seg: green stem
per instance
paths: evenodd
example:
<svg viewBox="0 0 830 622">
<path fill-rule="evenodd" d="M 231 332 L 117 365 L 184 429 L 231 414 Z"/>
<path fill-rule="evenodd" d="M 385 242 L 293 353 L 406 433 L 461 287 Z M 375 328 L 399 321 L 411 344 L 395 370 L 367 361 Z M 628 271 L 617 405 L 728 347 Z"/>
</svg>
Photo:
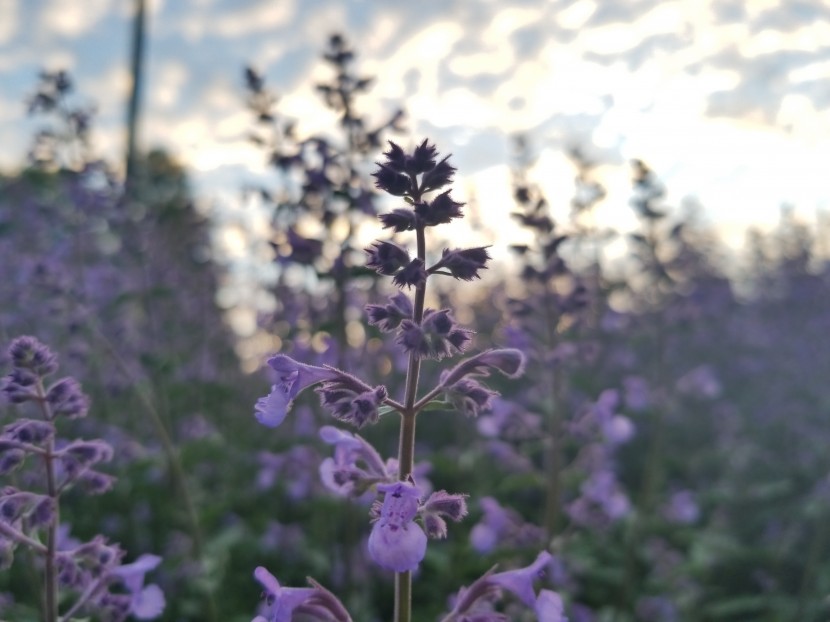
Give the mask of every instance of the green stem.
<svg viewBox="0 0 830 622">
<path fill-rule="evenodd" d="M 54 501 L 54 513 L 47 528 L 44 567 L 44 622 L 58 622 L 58 587 L 56 557 L 57 553 L 57 530 L 60 519 L 59 492 L 57 488 L 54 460 L 55 440 L 55 435 L 53 434 L 48 438 L 43 456 L 46 475 L 46 492 L 48 497 Z M 52 424 L 54 430 L 54 424 L 51 410 L 46 401 L 46 393 L 41 380 L 37 381 L 36 390 L 41 410 L 44 420 Z"/>
<path fill-rule="evenodd" d="M 549 542 L 556 532 L 560 515 L 561 475 L 563 459 L 562 452 L 562 406 L 561 402 L 562 388 L 562 370 L 560 365 L 553 364 L 549 385 L 550 407 L 547 416 L 547 440 L 544 458 L 546 477 L 546 488 L 545 495 L 546 503 L 544 521 L 545 532 Z M 545 281 L 546 351 L 553 351 L 557 344 L 557 332 L 559 318 L 552 300 L 549 281 Z"/>
<path fill-rule="evenodd" d="M 415 351 L 410 352 L 406 381 L 404 408 L 401 414 L 398 459 L 400 480 L 405 481 L 410 477 L 414 466 L 415 432 L 417 411 L 415 408 L 421 360 Z M 394 618 L 395 622 L 411 622 L 411 606 L 412 584 L 411 572 L 406 571 L 395 574 L 395 603 Z M 416 287 L 413 311 L 413 321 L 419 325 L 423 318 L 425 300 L 426 282 Z M 425 261 L 426 250 L 424 225 L 419 225 L 416 229 L 418 259 Z M 412 197 L 417 201 L 421 197 Z"/>
</svg>

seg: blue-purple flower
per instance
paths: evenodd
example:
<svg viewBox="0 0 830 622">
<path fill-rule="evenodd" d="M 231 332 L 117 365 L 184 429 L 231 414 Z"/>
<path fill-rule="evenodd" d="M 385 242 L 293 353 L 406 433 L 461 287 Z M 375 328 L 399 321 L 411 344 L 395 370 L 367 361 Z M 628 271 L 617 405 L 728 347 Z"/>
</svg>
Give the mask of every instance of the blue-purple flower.
<svg viewBox="0 0 830 622">
<path fill-rule="evenodd" d="M 414 485 L 406 482 L 378 485 L 378 491 L 385 493 L 385 497 L 379 512 L 379 517 L 374 523 L 369 537 L 368 546 L 369 552 L 374 561 L 387 570 L 402 572 L 414 570 L 425 556 L 427 541 L 427 536 L 419 525 L 414 522 L 419 508 L 419 489 Z"/>
<path fill-rule="evenodd" d="M 543 589 L 536 593 L 533 585 L 535 580 L 540 577 L 552 556 L 546 551 L 542 551 L 533 563 L 526 567 L 494 574 L 492 569 L 468 587 L 460 590 L 453 609 L 441 622 L 459 622 L 463 620 L 472 620 L 493 621 L 507 619 L 486 609 L 479 614 L 480 606 L 498 597 L 500 589 L 509 591 L 519 598 L 523 603 L 535 612 L 540 622 L 568 622 L 563 614 L 563 606 L 560 596 L 550 590 Z"/>
<path fill-rule="evenodd" d="M 486 264 L 490 257 L 485 246 L 465 249 L 444 249 L 440 260 L 428 269 L 430 273 L 445 273 L 437 272 L 442 270 L 454 278 L 468 281 L 479 277 L 479 271 L 487 268 Z"/>
<path fill-rule="evenodd" d="M 130 614 L 138 620 L 149 620 L 157 618 L 163 612 L 166 603 L 164 595 L 160 587 L 154 584 L 144 585 L 146 573 L 156 568 L 162 560 L 160 556 L 144 554 L 131 563 L 122 565 L 115 569 L 112 574 L 120 580 L 128 591 L 130 596 Z"/>
<path fill-rule="evenodd" d="M 371 304 L 366 307 L 368 318 L 370 324 L 378 327 L 382 332 L 390 332 L 396 329 L 403 320 L 411 320 L 413 316 L 413 308 L 411 300 L 407 295 L 402 292 L 398 292 L 390 297 L 387 304 L 383 305 L 377 305 Z"/>
<path fill-rule="evenodd" d="M 430 358 L 439 360 L 457 353 L 463 352 L 471 339 L 472 331 L 460 327 L 448 309 L 439 310 L 427 309 L 424 314 L 421 325 L 409 320 L 402 320 L 396 342 L 408 353 L 413 352 L 420 358 Z"/>
<path fill-rule="evenodd" d="M 336 378 L 337 374 L 333 369 L 308 365 L 299 362 L 285 355 L 276 355 L 268 360 L 268 364 L 276 374 L 277 380 L 268 396 L 261 398 L 256 402 L 255 415 L 259 422 L 269 427 L 277 427 L 285 418 L 294 398 L 303 390 L 315 384 Z"/>
<path fill-rule="evenodd" d="M 255 577 L 264 589 L 264 603 L 259 615 L 254 618 L 252 622 L 292 622 L 294 612 L 308 615 L 311 619 L 338 622 L 351 622 L 351 617 L 337 598 L 330 592 L 309 578 L 310 588 L 303 588 L 283 587 L 275 577 L 264 567 L 257 567 L 254 572 Z"/>
</svg>

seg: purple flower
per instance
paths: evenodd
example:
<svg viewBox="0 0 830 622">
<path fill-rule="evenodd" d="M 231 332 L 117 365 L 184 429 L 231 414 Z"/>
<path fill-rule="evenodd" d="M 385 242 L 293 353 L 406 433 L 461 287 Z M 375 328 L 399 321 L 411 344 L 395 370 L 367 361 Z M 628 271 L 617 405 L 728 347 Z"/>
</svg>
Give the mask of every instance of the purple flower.
<svg viewBox="0 0 830 622">
<path fill-rule="evenodd" d="M 409 297 L 402 292 L 398 292 L 391 297 L 386 305 L 367 305 L 366 308 L 370 324 L 376 326 L 383 332 L 390 332 L 397 328 L 404 319 L 412 320 L 413 312 L 412 302 Z"/>
<path fill-rule="evenodd" d="M 600 470 L 592 474 L 580 487 L 581 496 L 566 507 L 568 514 L 576 523 L 597 528 L 607 527 L 609 523 L 621 519 L 630 511 L 630 501 L 621 488 L 613 472 L 609 470 Z"/>
<path fill-rule="evenodd" d="M 360 496 L 372 485 L 389 480 L 391 476 L 382 458 L 374 448 L 361 437 L 331 426 L 323 426 L 319 433 L 323 441 L 334 446 L 334 456 L 326 459 L 321 463 L 319 469 L 322 482 L 329 489 L 338 494 L 346 496 Z"/>
<path fill-rule="evenodd" d="M 252 622 L 292 622 L 293 612 L 308 614 L 314 619 L 342 622 L 351 622 L 351 618 L 343 606 L 335 596 L 314 581 L 309 578 L 312 588 L 302 588 L 282 587 L 277 579 L 264 567 L 257 567 L 253 573 L 264 589 L 265 608 L 261 615 L 256 616 Z"/>
<path fill-rule="evenodd" d="M 269 427 L 277 427 L 285 418 L 294 398 L 303 390 L 315 384 L 335 378 L 337 374 L 336 370 L 308 365 L 300 363 L 285 355 L 276 355 L 268 360 L 268 365 L 276 372 L 277 380 L 268 396 L 258 399 L 255 408 L 255 416 L 260 423 Z"/>
<path fill-rule="evenodd" d="M 691 524 L 697 521 L 700 515 L 700 510 L 693 492 L 688 490 L 683 490 L 673 493 L 669 500 L 664 506 L 662 510 L 663 515 L 668 521 L 680 524 Z"/>
<path fill-rule="evenodd" d="M 404 249 L 392 243 L 379 241 L 376 241 L 369 247 L 365 249 L 367 256 L 367 267 L 371 268 L 382 275 L 393 276 L 402 268 L 410 263 L 410 258 L 408 252 Z"/>
<path fill-rule="evenodd" d="M 14 367 L 31 370 L 36 375 L 42 377 L 50 374 L 57 370 L 58 366 L 56 355 L 50 351 L 48 347 L 32 336 L 20 336 L 13 340 L 8 349 L 8 353 Z"/>
<path fill-rule="evenodd" d="M 442 269 L 447 271 L 454 278 L 468 281 L 476 278 L 480 278 L 478 272 L 487 268 L 486 263 L 491 258 L 487 252 L 486 247 L 478 247 L 466 249 L 458 249 L 450 250 L 445 248 L 442 252 L 442 258 L 437 263 L 430 267 L 429 272 L 432 273 Z"/>
<path fill-rule="evenodd" d="M 379 215 L 383 228 L 390 228 L 397 232 L 401 232 L 415 229 L 418 221 L 418 217 L 413 210 L 402 208 L 398 208 L 391 212 Z"/>
<path fill-rule="evenodd" d="M 448 160 L 450 156 L 448 155 L 429 170 L 423 173 L 421 185 L 421 191 L 426 192 L 440 188 L 451 183 L 456 169 L 449 164 Z"/>
<path fill-rule="evenodd" d="M 155 584 L 144 586 L 145 574 L 158 566 L 161 561 L 161 557 L 145 554 L 132 563 L 119 566 L 112 573 L 115 577 L 119 578 L 131 595 L 130 606 L 130 614 L 140 620 L 149 620 L 159 617 L 165 608 L 165 598 L 161 589 Z"/>
<path fill-rule="evenodd" d="M 374 523 L 369 537 L 368 546 L 369 552 L 374 561 L 385 569 L 400 572 L 414 570 L 423 558 L 426 551 L 427 537 L 423 530 L 413 520 L 418 513 L 420 493 L 415 485 L 404 482 L 399 482 L 391 484 L 379 485 L 378 490 L 386 494 L 378 518 Z"/>
<path fill-rule="evenodd" d="M 464 203 L 454 201 L 450 195 L 450 191 L 445 191 L 431 201 L 416 203 L 414 210 L 415 214 L 420 218 L 424 225 L 431 226 L 448 223 L 453 219 L 463 217 L 463 212 L 460 210 Z"/>
<path fill-rule="evenodd" d="M 557 593 L 546 589 L 539 591 L 534 607 L 538 622 L 568 622 L 564 615 L 562 599 Z"/>
<path fill-rule="evenodd" d="M 714 399 L 720 396 L 722 389 L 721 384 L 711 366 L 707 365 L 702 365 L 693 369 L 677 380 L 676 385 L 677 390 L 683 394 L 702 399 Z"/>
<path fill-rule="evenodd" d="M 412 191 L 411 182 L 409 177 L 395 171 L 392 167 L 381 164 L 378 164 L 378 170 L 371 174 L 376 179 L 375 183 L 376 187 L 394 196 L 403 196 Z"/>
<path fill-rule="evenodd" d="M 489 581 L 513 593 L 523 601 L 528 607 L 535 608 L 537 599 L 533 586 L 534 580 L 540 576 L 552 557 L 548 551 L 542 551 L 531 565 L 526 567 L 494 574 L 489 577 Z"/>
<path fill-rule="evenodd" d="M 431 494 L 421 508 L 421 514 L 423 518 L 427 533 L 431 538 L 442 539 L 447 536 L 447 527 L 445 519 L 449 519 L 459 523 L 468 513 L 466 499 L 467 495 L 461 494 L 450 494 L 442 490 Z"/>
<path fill-rule="evenodd" d="M 442 385 L 450 385 L 469 375 L 488 376 L 490 369 L 496 370 L 510 378 L 516 378 L 523 373 L 526 358 L 523 353 L 517 349 L 507 348 L 486 350 L 461 362 L 442 375 Z"/>
<path fill-rule="evenodd" d="M 393 278 L 393 283 L 397 286 L 401 288 L 405 287 L 409 288 L 415 286 L 416 288 L 425 284 L 428 275 L 422 259 L 415 258 L 397 272 Z"/>
<path fill-rule="evenodd" d="M 459 327 L 448 309 L 437 311 L 428 308 L 424 314 L 421 326 L 410 320 L 403 320 L 396 340 L 406 352 L 415 352 L 419 357 L 440 360 L 457 352 L 463 352 L 471 338 L 471 331 Z"/>
<path fill-rule="evenodd" d="M 472 548 L 483 555 L 489 553 L 498 548 L 525 547 L 539 542 L 542 537 L 541 529 L 537 526 L 530 523 L 526 523 L 518 513 L 511 509 L 501 506 L 496 499 L 489 497 L 484 497 L 478 502 L 484 514 L 482 518 L 473 528 L 470 533 L 470 540 Z"/>
<path fill-rule="evenodd" d="M 313 597 L 315 590 L 311 588 L 298 588 L 282 587 L 274 576 L 263 567 L 257 567 L 254 572 L 254 576 L 264 588 L 265 603 L 267 610 L 266 616 L 258 616 L 253 620 L 256 622 L 260 620 L 270 622 L 291 622 L 293 611 L 302 604 Z"/>
<path fill-rule="evenodd" d="M 465 378 L 444 389 L 446 394 L 453 406 L 467 417 L 476 418 L 480 413 L 490 411 L 493 398 L 499 396 L 498 392 L 489 389 L 485 386 L 472 378 Z"/>
<path fill-rule="evenodd" d="M 341 372 L 338 381 L 326 382 L 316 390 L 321 398 L 321 404 L 337 419 L 354 425 L 360 428 L 368 423 L 375 424 L 379 418 L 379 407 L 387 397 L 387 390 L 383 385 L 372 388 L 362 384 L 354 378 Z"/>
<path fill-rule="evenodd" d="M 468 587 L 460 590 L 453 609 L 443 620 L 447 622 L 458 620 L 502 620 L 493 612 L 479 614 L 479 606 L 498 597 L 500 588 L 511 592 L 536 613 L 537 619 L 543 622 L 567 622 L 563 614 L 563 607 L 561 599 L 557 594 L 549 590 L 541 590 L 538 595 L 534 592 L 533 582 L 542 572 L 551 559 L 551 554 L 543 550 L 531 565 L 524 568 L 494 574 L 492 569 Z"/>
</svg>

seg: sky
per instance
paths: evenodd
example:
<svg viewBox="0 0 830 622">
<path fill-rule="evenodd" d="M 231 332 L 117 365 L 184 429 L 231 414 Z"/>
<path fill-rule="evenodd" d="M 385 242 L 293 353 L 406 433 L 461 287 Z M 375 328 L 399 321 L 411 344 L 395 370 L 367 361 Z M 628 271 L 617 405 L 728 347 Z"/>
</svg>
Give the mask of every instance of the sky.
<svg viewBox="0 0 830 622">
<path fill-rule="evenodd" d="M 582 146 L 597 163 L 610 197 L 600 213 L 613 224 L 633 218 L 625 207 L 631 181 L 626 162 L 634 157 L 647 161 L 667 187 L 670 205 L 693 196 L 727 242 L 739 245 L 748 226 L 770 227 L 777 221 L 782 204 L 791 204 L 805 221 L 814 220 L 817 211 L 830 209 L 830 184 L 826 183 L 830 147 L 830 2 L 823 0 L 423 0 L 416 3 L 375 0 L 150 0 L 141 145 L 166 147 L 190 168 L 197 193 L 204 201 L 233 202 L 246 182 L 268 175 L 263 155 L 245 140 L 252 120 L 244 105 L 241 68 L 251 63 L 280 94 L 279 113 L 298 120 L 300 133 L 330 130 L 334 123 L 312 86 L 330 75 L 319 57 L 331 32 L 342 32 L 357 50 L 359 71 L 377 80 L 362 104 L 367 115 L 380 121 L 398 106 L 406 109 L 410 145 L 428 136 L 453 157 L 467 192 L 474 193 L 482 213 L 500 223 L 512 209 L 509 187 L 512 133 L 526 133 L 539 159 L 534 175 L 553 201 L 566 206 L 573 192 L 573 171 L 564 154 L 568 146 Z M 97 151 L 114 160 L 121 159 L 127 93 L 131 0 L 0 0 L 0 126 L 3 138 L 0 170 L 20 165 L 35 125 L 25 117 L 24 99 L 32 93 L 39 69 L 71 71 L 79 91 L 98 108 L 94 139 Z"/>
</svg>

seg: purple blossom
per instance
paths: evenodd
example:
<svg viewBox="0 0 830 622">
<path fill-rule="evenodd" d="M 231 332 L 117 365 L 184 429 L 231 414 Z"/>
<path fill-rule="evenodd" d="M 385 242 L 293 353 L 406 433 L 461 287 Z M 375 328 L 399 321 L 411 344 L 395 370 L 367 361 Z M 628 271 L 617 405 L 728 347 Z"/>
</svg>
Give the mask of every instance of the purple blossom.
<svg viewBox="0 0 830 622">
<path fill-rule="evenodd" d="M 444 389 L 445 393 L 454 407 L 465 416 L 475 418 L 479 416 L 482 412 L 490 411 L 493 398 L 497 397 L 499 393 L 488 388 L 472 378 L 465 378 Z"/>
<path fill-rule="evenodd" d="M 321 480 L 328 489 L 338 494 L 346 496 L 360 496 L 376 483 L 389 481 L 393 475 L 375 449 L 361 437 L 331 426 L 322 426 L 319 434 L 323 441 L 334 446 L 334 456 L 323 461 L 319 468 Z"/>
<path fill-rule="evenodd" d="M 407 287 L 422 287 L 426 282 L 428 275 L 422 259 L 414 258 L 406 265 L 396 272 L 393 278 L 393 283 L 400 288 Z"/>
<path fill-rule="evenodd" d="M 702 365 L 693 369 L 685 374 L 677 380 L 676 385 L 677 390 L 683 394 L 702 399 L 715 399 L 719 397 L 722 391 L 721 384 L 711 366 L 707 365 Z"/>
<path fill-rule="evenodd" d="M 467 330 L 459 327 L 448 309 L 438 311 L 426 309 L 421 326 L 410 320 L 402 320 L 396 342 L 401 345 L 406 352 L 415 352 L 419 357 L 440 360 L 455 353 L 463 352 L 471 338 L 472 331 Z"/>
<path fill-rule="evenodd" d="M 538 526 L 525 522 L 517 512 L 498 503 L 496 499 L 488 496 L 479 500 L 479 505 L 483 512 L 482 518 L 473 528 L 470 533 L 470 540 L 472 548 L 481 554 L 487 554 L 499 548 L 524 547 L 537 543 L 541 540 L 542 532 Z"/>
<path fill-rule="evenodd" d="M 21 336 L 13 340 L 8 349 L 8 354 L 14 367 L 30 370 L 37 376 L 43 377 L 55 372 L 58 368 L 57 357 L 48 347 L 32 336 Z"/>
<path fill-rule="evenodd" d="M 693 492 L 688 490 L 682 490 L 672 494 L 662 510 L 663 515 L 668 521 L 680 524 L 691 524 L 696 522 L 700 516 L 700 509 Z"/>
<path fill-rule="evenodd" d="M 311 579 L 308 580 L 312 587 L 308 588 L 302 588 L 282 587 L 277 579 L 264 567 L 257 567 L 254 572 L 254 576 L 264 588 L 264 604 L 260 614 L 256 616 L 252 622 L 292 622 L 294 613 L 307 615 L 312 619 L 324 622 L 351 622 L 351 618 L 342 604 L 333 594 Z"/>
<path fill-rule="evenodd" d="M 369 423 L 374 424 L 379 420 L 379 408 L 387 397 L 387 391 L 384 386 L 370 387 L 351 376 L 342 372 L 338 372 L 337 380 L 324 382 L 322 386 L 316 389 L 321 399 L 321 403 L 336 419 L 352 424 L 359 428 Z"/>
<path fill-rule="evenodd" d="M 576 523 L 595 528 L 604 528 L 610 523 L 620 519 L 630 511 L 630 501 L 620 487 L 615 475 L 611 470 L 600 470 L 592 474 L 580 487 L 581 496 L 567 506 L 567 513 Z"/>
<path fill-rule="evenodd" d="M 486 263 L 491 258 L 487 251 L 487 247 L 475 247 L 477 248 L 445 250 L 442 251 L 442 258 L 435 264 L 429 268 L 429 273 L 434 273 L 440 270 L 446 270 L 449 274 L 455 278 L 468 281 L 480 277 L 478 273 L 479 271 L 487 268 Z"/>
<path fill-rule="evenodd" d="M 144 586 L 145 574 L 157 567 L 162 560 L 159 556 L 144 554 L 131 563 L 122 565 L 115 569 L 112 574 L 120 580 L 129 592 L 131 598 L 129 611 L 131 615 L 140 620 L 149 620 L 159 617 L 165 608 L 165 597 L 159 586 L 154 584 Z"/>
<path fill-rule="evenodd" d="M 396 329 L 404 319 L 412 320 L 413 310 L 412 303 L 409 297 L 402 292 L 398 292 L 390 297 L 387 305 L 367 305 L 366 309 L 370 325 L 377 326 L 382 332 L 390 332 Z"/>
<path fill-rule="evenodd" d="M 453 609 L 441 622 L 459 622 L 463 620 L 492 621 L 507 620 L 507 618 L 486 609 L 481 613 L 481 607 L 498 597 L 500 589 L 507 590 L 519 598 L 524 604 L 535 612 L 538 620 L 545 622 L 567 622 L 563 614 L 563 607 L 561 599 L 555 592 L 543 589 L 537 595 L 533 586 L 534 581 L 541 575 L 551 558 L 550 552 L 542 551 L 533 563 L 526 567 L 494 574 L 492 569 L 468 587 L 460 589 Z"/>
<path fill-rule="evenodd" d="M 494 574 L 489 577 L 489 581 L 513 593 L 529 607 L 535 608 L 537 599 L 533 586 L 534 580 L 538 578 L 551 559 L 551 554 L 546 551 L 542 551 L 533 563 L 526 567 Z"/>
<path fill-rule="evenodd" d="M 395 171 L 392 167 L 382 164 L 378 164 L 378 169 L 372 175 L 376 179 L 375 183 L 376 187 L 394 196 L 403 196 L 411 192 L 412 187 L 409 177 Z"/>
<path fill-rule="evenodd" d="M 463 217 L 463 212 L 460 210 L 464 203 L 454 201 L 450 195 L 450 190 L 440 194 L 431 201 L 421 202 L 416 204 L 414 209 L 415 213 L 426 226 L 434 226 L 451 222 L 454 219 Z"/>
<path fill-rule="evenodd" d="M 379 512 L 379 516 L 373 525 L 368 542 L 368 550 L 374 561 L 383 568 L 397 572 L 413 571 L 422 560 L 426 551 L 427 537 L 422 528 L 413 521 L 418 513 L 420 492 L 415 485 L 404 482 L 378 485 L 378 491 L 385 493 L 385 497 Z"/>
<path fill-rule="evenodd" d="M 404 249 L 392 243 L 379 241 L 376 241 L 369 247 L 365 249 L 367 256 L 367 267 L 371 268 L 382 275 L 393 276 L 402 268 L 410 263 L 409 253 Z"/>
<path fill-rule="evenodd" d="M 429 170 L 424 172 L 421 184 L 421 191 L 426 192 L 438 189 L 451 183 L 456 169 L 448 163 L 450 156 L 449 154 Z"/>
<path fill-rule="evenodd" d="M 260 423 L 269 427 L 277 427 L 285 418 L 295 397 L 303 390 L 315 384 L 336 378 L 337 374 L 335 370 L 303 364 L 285 355 L 276 355 L 268 360 L 268 365 L 276 372 L 277 380 L 268 396 L 259 399 L 255 406 L 255 416 Z"/>
<path fill-rule="evenodd" d="M 526 357 L 520 350 L 510 348 L 489 349 L 459 363 L 451 369 L 442 374 L 442 385 L 450 385 L 469 375 L 488 376 L 490 370 L 496 370 L 510 378 L 515 378 L 523 374 Z"/>
<path fill-rule="evenodd" d="M 413 210 L 402 208 L 397 208 L 391 212 L 379 215 L 380 220 L 383 228 L 390 228 L 396 232 L 400 232 L 412 230 L 416 228 L 418 217 Z"/>
<path fill-rule="evenodd" d="M 443 490 L 431 494 L 420 510 L 429 537 L 440 539 L 445 538 L 447 534 L 446 518 L 459 523 L 468 513 L 465 494 L 450 494 Z"/>
</svg>

